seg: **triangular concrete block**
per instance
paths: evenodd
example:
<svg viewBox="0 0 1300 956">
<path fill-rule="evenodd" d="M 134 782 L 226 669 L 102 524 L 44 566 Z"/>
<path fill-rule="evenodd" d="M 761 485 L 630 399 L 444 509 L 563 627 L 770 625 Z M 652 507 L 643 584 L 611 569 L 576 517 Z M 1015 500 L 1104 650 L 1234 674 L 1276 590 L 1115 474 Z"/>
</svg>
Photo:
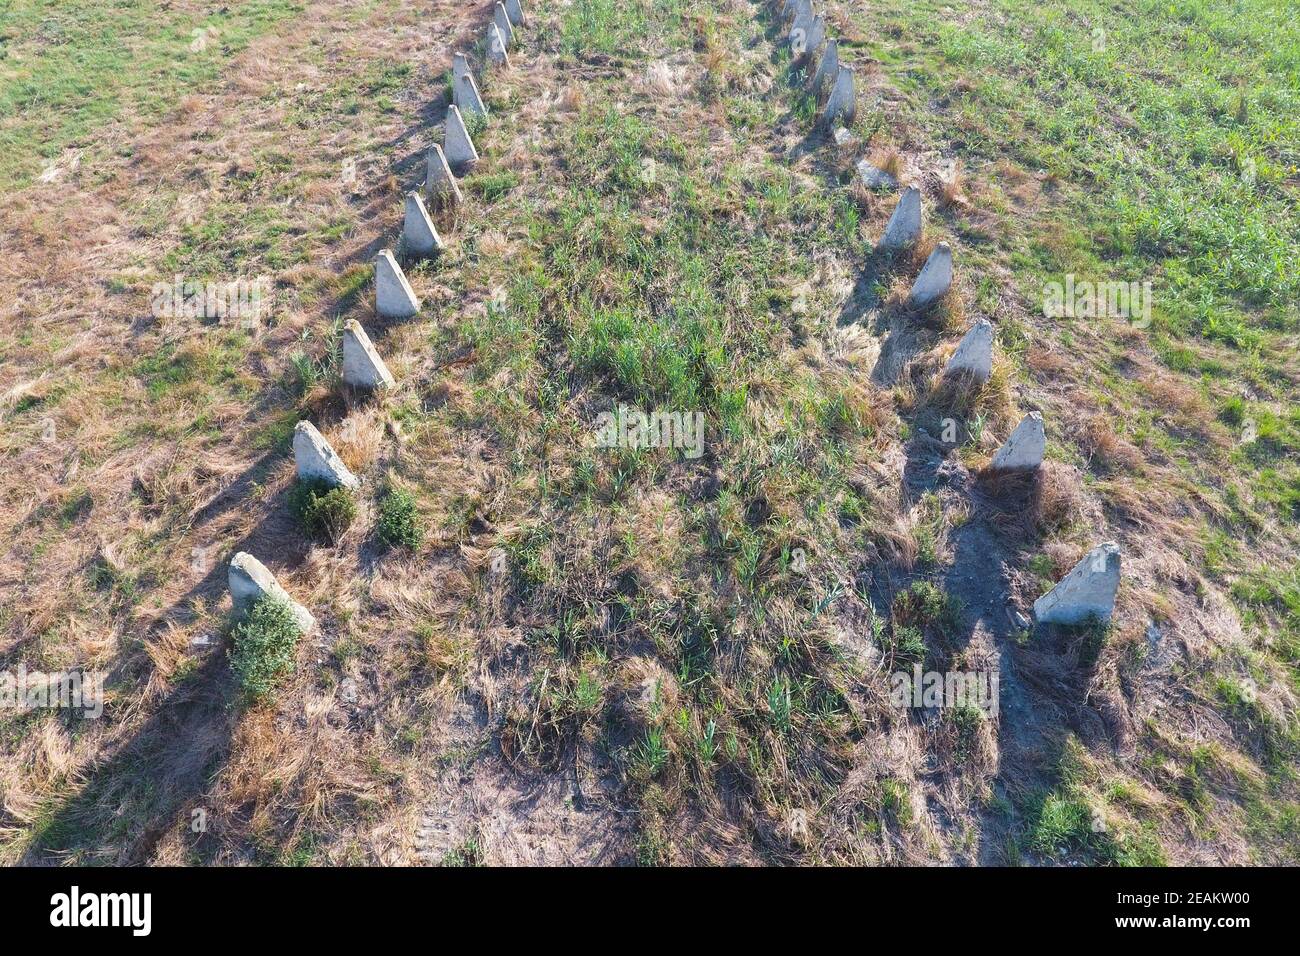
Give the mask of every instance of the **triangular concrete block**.
<svg viewBox="0 0 1300 956">
<path fill-rule="evenodd" d="M 462 76 L 468 74 L 470 70 L 468 59 L 465 53 L 458 51 L 453 53 L 452 70 L 453 80 L 457 80 Z"/>
<path fill-rule="evenodd" d="M 853 70 L 841 65 L 837 73 L 823 112 L 823 122 L 829 127 L 838 122 L 847 125 L 851 125 L 856 113 L 856 93 Z"/>
<path fill-rule="evenodd" d="M 823 17 L 815 16 L 810 19 L 805 19 L 795 23 L 791 28 L 790 37 L 791 52 L 794 62 L 801 65 L 813 58 L 826 39 L 826 25 Z"/>
<path fill-rule="evenodd" d="M 924 308 L 944 296 L 950 288 L 953 276 L 953 260 L 951 248 L 947 243 L 940 243 L 931 253 L 913 285 L 910 292 L 910 301 L 913 307 Z"/>
<path fill-rule="evenodd" d="M 493 17 L 493 22 L 501 33 L 505 42 L 509 46 L 513 45 L 515 40 L 513 27 L 503 4 L 499 1 L 494 8 Z"/>
<path fill-rule="evenodd" d="M 857 175 L 867 189 L 893 189 L 898 184 L 894 177 L 865 159 L 856 164 Z"/>
<path fill-rule="evenodd" d="M 806 31 L 814 16 L 814 12 L 811 0 L 793 0 L 788 16 L 791 21 L 791 32 L 801 26 Z"/>
<path fill-rule="evenodd" d="M 485 47 L 485 54 L 487 63 L 508 68 L 510 64 L 509 59 L 506 40 L 496 23 L 493 21 L 488 23 Z"/>
<path fill-rule="evenodd" d="M 458 77 L 453 78 L 453 103 L 461 111 L 462 115 L 472 115 L 487 116 L 487 109 L 481 98 L 477 85 L 471 73 L 467 72 Z"/>
<path fill-rule="evenodd" d="M 385 249 L 380 251 L 375 260 L 375 308 L 378 315 L 385 318 L 408 318 L 418 314 L 421 306 L 402 270 L 390 250 Z"/>
<path fill-rule="evenodd" d="M 922 212 L 921 195 L 918 187 L 910 186 L 903 192 L 885 229 L 879 245 L 885 249 L 900 249 L 909 247 L 918 241 L 922 232 Z"/>
<path fill-rule="evenodd" d="M 811 57 L 818 51 L 826 40 L 827 32 L 826 20 L 819 15 L 814 17 L 808 32 L 806 43 L 806 54 Z"/>
<path fill-rule="evenodd" d="M 334 486 L 355 489 L 360 486 L 360 481 L 347 467 L 314 425 L 303 419 L 295 427 L 293 447 L 298 479 L 307 481 L 318 480 Z"/>
<path fill-rule="evenodd" d="M 518 26 L 525 24 L 525 15 L 521 4 L 521 0 L 505 0 L 504 7 L 512 25 Z"/>
<path fill-rule="evenodd" d="M 797 63 L 801 63 L 810 52 L 809 41 L 815 19 L 810 2 L 797 7 L 794 17 L 791 23 L 787 39 L 790 46 L 792 58 Z"/>
<path fill-rule="evenodd" d="M 479 158 L 459 109 L 453 105 L 449 107 L 445 123 L 444 138 L 444 152 L 447 160 L 453 169 L 475 163 Z"/>
<path fill-rule="evenodd" d="M 1034 615 L 1039 622 L 1072 625 L 1082 624 L 1092 617 L 1108 623 L 1112 617 L 1121 574 L 1121 554 L 1119 546 L 1112 541 L 1096 546 L 1058 584 L 1034 603 Z"/>
<path fill-rule="evenodd" d="M 297 625 L 305 636 L 315 628 L 315 619 L 304 607 L 293 600 L 269 570 L 256 558 L 245 552 L 239 552 L 232 558 L 228 571 L 228 585 L 231 595 L 233 608 L 237 616 L 244 616 L 260 599 L 270 598 L 287 604 L 291 609 Z"/>
<path fill-rule="evenodd" d="M 839 70 L 838 45 L 836 39 L 828 39 L 822 53 L 812 80 L 812 89 L 815 95 L 820 96 L 823 90 L 829 87 L 833 82 Z"/>
<path fill-rule="evenodd" d="M 985 319 L 980 319 L 968 330 L 945 367 L 943 374 L 946 376 L 957 373 L 968 373 L 979 383 L 987 382 L 991 374 L 994 333 L 991 323 Z"/>
<path fill-rule="evenodd" d="M 403 237 L 405 249 L 414 254 L 422 256 L 434 256 L 443 249 L 443 244 L 418 193 L 412 192 L 406 197 Z"/>
<path fill-rule="evenodd" d="M 433 144 L 427 155 L 425 188 L 435 206 L 441 208 L 458 205 L 464 200 L 440 144 Z"/>
<path fill-rule="evenodd" d="M 374 389 L 394 387 L 395 381 L 388 368 L 377 352 L 363 328 L 356 320 L 348 320 L 344 328 L 342 344 L 342 378 L 345 383 L 357 388 Z"/>
<path fill-rule="evenodd" d="M 1046 439 L 1042 416 L 1037 412 L 1032 412 L 1025 416 L 1015 430 L 992 458 L 989 467 L 995 470 L 1017 470 L 1038 468 L 1041 464 L 1045 453 Z"/>
</svg>

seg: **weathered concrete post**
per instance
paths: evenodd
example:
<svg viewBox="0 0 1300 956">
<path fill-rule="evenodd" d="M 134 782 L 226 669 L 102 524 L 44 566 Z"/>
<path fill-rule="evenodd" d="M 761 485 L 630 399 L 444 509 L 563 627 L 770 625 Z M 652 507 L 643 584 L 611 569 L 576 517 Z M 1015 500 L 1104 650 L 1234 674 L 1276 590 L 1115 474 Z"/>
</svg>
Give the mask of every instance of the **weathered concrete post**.
<svg viewBox="0 0 1300 956">
<path fill-rule="evenodd" d="M 839 70 L 838 43 L 833 38 L 826 41 L 826 45 L 812 79 L 812 92 L 819 98 L 823 89 L 832 83 Z"/>
<path fill-rule="evenodd" d="M 449 107 L 445 123 L 444 140 L 444 152 L 447 160 L 453 167 L 473 165 L 479 158 L 459 109 L 453 105 Z"/>
<path fill-rule="evenodd" d="M 944 376 L 960 373 L 968 373 L 978 382 L 982 384 L 988 380 L 991 374 L 994 333 L 992 325 L 985 319 L 979 319 L 965 334 L 943 370 Z"/>
<path fill-rule="evenodd" d="M 344 328 L 342 346 L 342 368 L 341 377 L 346 384 L 357 388 L 376 389 L 394 387 L 395 381 L 384 362 L 377 352 L 363 327 L 355 320 L 348 320 Z"/>
<path fill-rule="evenodd" d="M 910 186 L 902 194 L 887 225 L 879 245 L 885 249 L 902 249 L 915 244 L 920 238 L 922 231 L 922 207 L 920 190 L 914 186 Z"/>
<path fill-rule="evenodd" d="M 292 599 L 270 571 L 253 556 L 245 552 L 239 552 L 232 558 L 228 571 L 228 584 L 234 610 L 237 616 L 244 616 L 260 599 L 269 598 L 283 602 L 289 606 L 299 628 L 304 635 L 310 633 L 315 626 L 315 619 L 307 609 Z"/>
<path fill-rule="evenodd" d="M 1037 412 L 1031 412 L 1025 416 L 1003 445 L 998 450 L 990 461 L 989 468 L 993 470 L 1026 470 L 1038 468 L 1041 464 L 1044 456 L 1046 441 L 1042 415 Z"/>
<path fill-rule="evenodd" d="M 513 27 L 503 4 L 498 2 L 494 8 L 493 17 L 493 23 L 501 33 L 504 40 L 507 46 L 513 44 L 515 39 Z"/>
<path fill-rule="evenodd" d="M 306 481 L 322 481 L 332 486 L 355 490 L 360 487 L 360 481 L 346 466 L 334 450 L 312 423 L 302 419 L 296 424 L 293 441 L 293 447 L 298 479 Z"/>
<path fill-rule="evenodd" d="M 406 250 L 419 256 L 432 256 L 442 251 L 443 243 L 418 192 L 408 193 L 405 203 L 403 237 Z"/>
<path fill-rule="evenodd" d="M 417 314 L 422 306 L 390 249 L 385 249 L 379 252 L 375 261 L 375 307 L 377 315 L 387 318 L 408 318 Z"/>
<path fill-rule="evenodd" d="M 1121 554 L 1119 546 L 1113 542 L 1107 542 L 1094 548 L 1054 587 L 1034 603 L 1034 614 L 1039 622 L 1072 625 L 1080 624 L 1094 617 L 1106 624 L 1112 616 L 1121 573 Z"/>
<path fill-rule="evenodd" d="M 856 95 L 853 71 L 848 67 L 841 65 L 836 75 L 830 94 L 827 99 L 822 118 L 827 127 L 833 126 L 838 121 L 847 125 L 852 123 L 856 113 Z"/>
<path fill-rule="evenodd" d="M 488 63 L 500 66 L 509 67 L 509 59 L 506 40 L 494 20 L 487 25 L 486 56 Z"/>
<path fill-rule="evenodd" d="M 476 83 L 471 72 L 467 71 L 458 77 L 453 77 L 453 104 L 464 114 L 486 116 L 488 111 L 481 97 Z"/>
<path fill-rule="evenodd" d="M 932 252 L 911 288 L 909 298 L 911 305 L 916 308 L 924 308 L 946 295 L 951 285 L 953 274 L 953 259 L 950 246 L 946 243 L 940 243 Z"/>
</svg>

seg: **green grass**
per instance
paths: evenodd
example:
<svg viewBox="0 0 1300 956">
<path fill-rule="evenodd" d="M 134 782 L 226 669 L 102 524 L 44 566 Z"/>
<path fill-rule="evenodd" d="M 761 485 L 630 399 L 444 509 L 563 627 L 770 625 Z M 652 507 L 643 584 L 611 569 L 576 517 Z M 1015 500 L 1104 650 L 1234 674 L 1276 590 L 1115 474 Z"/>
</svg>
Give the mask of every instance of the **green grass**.
<svg viewBox="0 0 1300 956">
<path fill-rule="evenodd" d="M 216 82 L 233 57 L 255 39 L 305 8 L 299 0 L 249 0 L 203 14 L 151 0 L 9 0 L 0 16 L 0 34 L 5 40 L 0 65 L 0 190 L 21 186 L 42 172 L 42 161 L 58 157 L 66 148 L 95 148 L 94 135 L 110 122 L 136 117 L 155 117 L 174 109 L 182 96 Z M 202 49 L 190 49 L 200 40 L 195 31 L 202 33 Z"/>
<path fill-rule="evenodd" d="M 1023 822 L 1012 853 L 1025 849 L 1058 862 L 1074 859 L 1092 865 L 1133 866 L 1161 866 L 1167 863 L 1159 838 L 1150 825 L 1116 827 L 1105 811 L 1105 801 L 1089 792 L 1083 784 L 1097 782 L 1094 773 L 1088 769 L 1086 751 L 1072 738 L 1067 741 L 1058 764 L 1056 785 L 1052 790 L 1032 793 L 1025 801 Z M 1123 785 L 1110 788 L 1109 797 L 1119 801 L 1126 795 Z"/>
<path fill-rule="evenodd" d="M 136 361 L 129 371 L 143 384 L 151 401 L 171 401 L 233 394 L 239 385 L 239 367 L 249 346 L 249 338 L 241 332 L 227 332 L 187 347 L 166 345 L 157 352 Z"/>
<path fill-rule="evenodd" d="M 1155 302 L 1149 340 L 1169 367 L 1195 374 L 1214 392 L 1246 380 L 1270 401 L 1295 403 L 1294 381 L 1284 372 L 1300 322 L 1300 229 L 1296 229 L 1300 146 L 1300 28 L 1283 8 L 1263 0 L 1125 0 L 1121 3 L 997 0 L 958 18 L 936 0 L 853 11 L 893 81 L 907 94 L 901 115 L 973 165 L 1006 161 L 1028 173 L 1047 172 L 1050 214 L 1026 217 L 1010 212 L 997 252 L 1013 268 L 1019 293 L 1031 310 L 1041 312 L 1044 285 L 1072 272 L 1082 279 L 1151 280 Z M 1233 455 L 1234 464 L 1274 515 L 1293 526 L 1300 519 L 1296 456 L 1261 472 L 1249 449 Z M 1178 459 L 1203 456 L 1203 445 L 1174 439 L 1168 446 Z M 1140 384 L 1115 378 L 1120 397 L 1142 407 Z M 900 34 L 915 39 L 906 45 L 893 41 Z M 1133 416 L 1135 433 L 1147 416 Z"/>
<path fill-rule="evenodd" d="M 564 18 L 560 43 L 566 51 L 581 56 L 593 53 L 616 54 L 627 51 L 631 44 L 649 37 L 656 37 L 660 42 L 676 39 L 685 6 L 683 0 L 634 0 L 628 4 L 615 0 L 577 0 Z"/>
<path fill-rule="evenodd" d="M 838 509 L 860 515 L 867 507 L 849 478 L 877 419 L 854 383 L 787 362 L 788 341 L 834 321 L 815 289 L 805 319 L 790 310 L 791 289 L 810 278 L 812 249 L 860 256 L 861 239 L 834 183 L 810 183 L 767 154 L 768 126 L 750 122 L 756 110 L 770 116 L 777 107 L 718 84 L 714 93 L 741 143 L 719 151 L 709 124 L 626 107 L 626 78 L 613 75 L 583 84 L 581 108 L 554 131 L 553 170 L 539 187 L 526 180 L 502 189 L 491 179 L 479 190 L 496 223 L 527 234 L 526 252 L 501 259 L 479 254 L 483 283 L 502 286 L 505 298 L 434 339 L 439 352 L 473 346 L 478 361 L 469 372 L 473 415 L 455 424 L 487 433 L 519 483 L 536 479 L 537 493 L 497 505 L 493 521 L 517 525 L 504 544 L 516 597 L 539 624 L 529 642 L 533 678 L 525 704 L 507 718 L 507 745 L 547 766 L 589 726 L 647 807 L 660 787 L 698 773 L 690 791 L 712 787 L 709 776 L 724 769 L 762 780 L 773 793 L 822 786 L 821 770 L 797 784 L 776 768 L 784 761 L 809 766 L 833 761 L 847 717 L 837 659 L 822 637 L 842 588 L 779 560 L 797 540 L 808 551 L 833 554 L 853 549 L 841 536 L 865 533 Z M 592 36 L 575 55 L 608 49 L 648 62 L 649 50 L 683 50 L 700 42 L 669 4 L 612 7 L 579 2 L 565 12 L 562 37 Z M 596 412 L 623 404 L 645 412 L 699 412 L 704 418 L 704 454 L 692 459 L 681 449 L 592 448 Z M 624 643 L 634 634 L 651 647 L 678 687 L 675 707 L 657 707 L 633 730 L 615 716 Z M 656 520 L 638 527 L 639 501 L 717 473 L 719 487 L 707 497 L 669 493 Z M 754 656 L 738 671 L 717 664 L 734 622 L 753 627 Z M 627 573 L 612 582 L 606 570 L 640 560 L 664 564 L 643 584 Z M 474 501 L 455 502 L 448 524 L 460 534 L 471 526 Z M 592 563 L 587 536 L 608 533 L 612 554 Z M 791 617 L 778 625 L 765 617 L 773 601 L 792 602 Z M 654 526 L 671 522 L 681 534 L 670 547 L 656 541 Z M 497 117 L 492 135 L 509 136 L 510 117 Z M 506 391 L 494 385 L 506 373 L 521 386 Z M 744 18 L 737 29 L 758 36 L 759 25 Z M 701 571 L 696 582 L 678 577 L 687 568 Z M 656 599 L 649 582 L 672 593 Z"/>
</svg>

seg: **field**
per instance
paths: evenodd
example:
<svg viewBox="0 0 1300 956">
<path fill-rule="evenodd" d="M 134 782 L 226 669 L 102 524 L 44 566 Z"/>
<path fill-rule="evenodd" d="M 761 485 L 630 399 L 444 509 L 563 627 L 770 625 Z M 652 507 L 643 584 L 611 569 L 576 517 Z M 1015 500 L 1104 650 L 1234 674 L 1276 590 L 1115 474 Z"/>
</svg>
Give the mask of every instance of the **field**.
<svg viewBox="0 0 1300 956">
<path fill-rule="evenodd" d="M 434 216 L 447 250 L 405 270 L 424 307 L 406 321 L 375 316 L 372 260 L 399 243 L 404 196 L 419 187 L 447 110 L 452 50 L 479 54 L 492 5 L 361 0 L 255 0 L 225 4 L 10 0 L 0 19 L 0 456 L 0 673 L 90 670 L 105 676 L 105 712 L 95 720 L 48 708 L 0 708 L 0 860 L 8 864 L 758 864 L 1139 865 L 1300 863 L 1300 214 L 1300 26 L 1283 5 L 1254 0 L 982 0 L 973 4 L 828 2 L 820 6 L 858 85 L 851 142 L 834 143 L 773 4 L 736 0 L 572 0 L 531 5 L 506 69 L 475 69 L 491 116 L 472 130 L 482 159 L 461 181 L 465 204 Z M 281 646 L 289 670 L 269 680 L 231 613 L 226 565 L 240 550 L 259 556 L 320 626 Z M 1102 541 L 1121 545 L 1124 577 L 1110 625 L 1030 626 L 1030 605 Z M 302 418 L 316 424 L 364 484 L 321 524 L 305 521 L 290 441 Z M 151 307 L 174 283 L 267 283 L 270 315 L 253 324 Z M 898 706 L 891 677 L 914 670 L 998 676 L 996 708 Z M 863 188 L 854 167 L 865 156 L 923 192 L 927 222 L 918 247 L 892 257 L 876 248 L 898 193 Z M 621 411 L 685 413 L 701 439 L 670 447 L 602 447 L 598 422 Z M 1049 289 L 1113 282 L 1150 290 L 1145 316 L 1048 315 Z M 374 398 L 340 382 L 340 335 L 349 319 L 365 326 L 398 385 Z M 1047 460 L 1032 479 L 996 480 L 982 467 L 1028 411 L 1047 423 Z M 981 318 L 996 328 L 990 380 L 955 388 L 939 374 L 965 329 Z M 907 307 L 910 283 L 939 241 L 954 248 L 955 287 L 923 316 Z"/>
</svg>

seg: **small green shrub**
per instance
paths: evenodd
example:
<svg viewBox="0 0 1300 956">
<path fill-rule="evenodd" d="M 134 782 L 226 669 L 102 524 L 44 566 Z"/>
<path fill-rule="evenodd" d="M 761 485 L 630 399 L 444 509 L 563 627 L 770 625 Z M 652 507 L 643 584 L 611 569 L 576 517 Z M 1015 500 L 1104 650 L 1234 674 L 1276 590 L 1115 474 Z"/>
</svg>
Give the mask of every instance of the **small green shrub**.
<svg viewBox="0 0 1300 956">
<path fill-rule="evenodd" d="M 476 138 L 487 128 L 488 122 L 488 118 L 485 114 L 469 111 L 461 116 L 466 130 L 472 139 Z"/>
<path fill-rule="evenodd" d="M 290 495 L 290 508 L 304 532 L 313 538 L 333 544 L 341 538 L 355 518 L 357 510 L 355 499 L 346 488 L 332 486 L 323 480 L 300 481 L 295 484 Z"/>
<path fill-rule="evenodd" d="M 890 636 L 886 644 L 885 649 L 891 652 L 896 663 L 903 664 L 922 663 L 926 656 L 926 644 L 923 636 L 916 628 L 908 626 L 896 626 L 890 629 Z"/>
<path fill-rule="evenodd" d="M 915 581 L 909 587 L 895 595 L 891 607 L 891 615 L 895 625 L 916 627 L 920 629 L 933 626 L 945 634 L 955 629 L 958 622 L 958 608 L 956 602 L 939 587 L 929 581 Z"/>
<path fill-rule="evenodd" d="M 233 637 L 232 666 L 242 688 L 253 700 L 264 700 L 282 680 L 293 672 L 295 650 L 301 631 L 292 609 L 287 603 L 271 598 L 264 598 L 253 605 L 245 619 L 235 625 L 232 632 Z"/>
<path fill-rule="evenodd" d="M 423 537 L 423 531 L 414 496 L 410 492 L 400 489 L 391 489 L 380 502 L 377 531 L 379 538 L 390 546 L 418 547 Z"/>
<path fill-rule="evenodd" d="M 954 752 L 958 761 L 965 761 L 974 752 L 981 726 L 985 718 L 979 707 L 966 703 L 953 709 L 949 715 L 956 732 Z"/>
</svg>

